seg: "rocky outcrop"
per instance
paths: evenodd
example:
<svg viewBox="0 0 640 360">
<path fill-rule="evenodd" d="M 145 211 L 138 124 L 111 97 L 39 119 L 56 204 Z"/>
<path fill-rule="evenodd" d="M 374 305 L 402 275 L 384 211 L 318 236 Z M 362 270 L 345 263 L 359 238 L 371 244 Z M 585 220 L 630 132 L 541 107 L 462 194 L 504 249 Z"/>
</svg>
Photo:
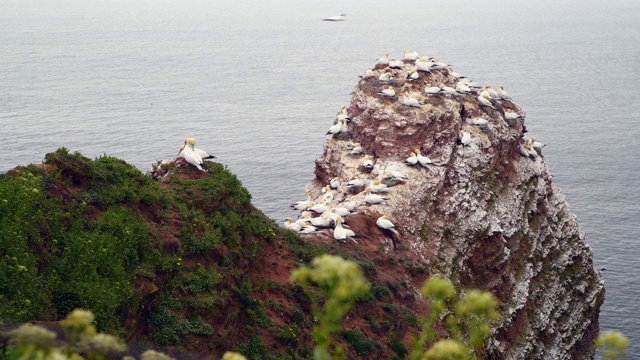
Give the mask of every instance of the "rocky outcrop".
<svg viewBox="0 0 640 360">
<path fill-rule="evenodd" d="M 531 147 L 533 140 L 525 140 L 524 111 L 512 101 L 492 98 L 490 106 L 480 104 L 477 90 L 469 94 L 424 94 L 426 84 L 454 87 L 459 79 L 447 68 L 418 73 L 419 79 L 409 81 L 405 70 L 379 66 L 357 84 L 347 111 L 349 116 L 348 131 L 331 135 L 326 141 L 323 154 L 316 162 L 316 177 L 306 188 L 313 198 L 319 198 L 324 187 L 336 176 L 340 182 L 333 196 L 333 204 L 351 200 L 359 201 L 358 214 L 347 217 L 346 222 L 359 235 L 358 246 L 378 245 L 395 258 L 401 257 L 425 268 L 427 273 L 446 275 L 463 287 L 474 287 L 491 291 L 500 301 L 501 320 L 495 325 L 493 338 L 486 346 L 487 359 L 585 359 L 593 356 L 593 340 L 598 332 L 598 313 L 604 298 L 604 281 L 593 268 L 591 250 L 561 191 L 553 183 L 540 150 Z M 384 202 L 373 205 L 364 204 L 364 186 L 354 189 L 346 186 L 348 181 L 362 177 L 368 183 L 377 179 L 390 186 Z M 376 218 L 388 214 L 400 234 L 393 239 L 375 225 Z M 432 160 L 434 164 L 409 166 L 403 162 L 416 148 Z M 333 239 L 331 230 L 306 236 L 310 241 Z M 420 107 L 403 105 L 403 95 L 410 95 L 418 99 Z M 390 85 L 397 95 L 389 98 L 378 93 Z M 378 76 L 386 71 L 392 74 L 392 82 L 382 82 Z M 364 153 L 351 155 L 353 143 L 360 143 Z M 388 171 L 398 171 L 406 175 L 406 179 L 393 178 Z M 376 164 L 371 170 L 363 167 L 364 160 L 371 160 Z M 416 288 L 420 284 L 407 273 L 407 278 Z M 479 119 L 489 120 L 485 125 L 474 125 Z M 519 117 L 510 120 L 509 113 L 518 113 Z M 468 132 L 468 137 L 461 143 L 463 132 Z"/>
</svg>

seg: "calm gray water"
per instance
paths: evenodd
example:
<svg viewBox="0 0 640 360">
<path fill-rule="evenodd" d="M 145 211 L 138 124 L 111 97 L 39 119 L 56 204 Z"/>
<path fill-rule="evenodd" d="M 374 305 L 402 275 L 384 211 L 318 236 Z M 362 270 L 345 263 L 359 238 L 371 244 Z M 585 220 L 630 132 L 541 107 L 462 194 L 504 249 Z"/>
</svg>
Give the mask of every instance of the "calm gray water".
<svg viewBox="0 0 640 360">
<path fill-rule="evenodd" d="M 635 280 L 640 271 L 640 153 L 638 146 L 640 115 L 640 0 L 478 1 L 303 1 L 57 0 L 1 0 L 0 5 L 0 137 L 5 149 L 0 155 L 0 173 L 20 164 L 40 163 L 46 153 L 63 146 L 93 158 L 105 154 L 120 157 L 146 171 L 154 161 L 175 155 L 186 136 L 198 138 L 198 146 L 218 156 L 245 183 L 258 207 L 278 221 L 291 214 L 287 204 L 304 198 L 304 185 L 313 178 L 314 161 L 321 153 L 325 134 L 340 106 L 347 103 L 360 74 L 386 51 L 399 58 L 404 50 L 417 50 L 421 55 L 437 56 L 480 83 L 501 84 L 526 111 L 528 131 L 546 144 L 546 162 L 579 218 L 595 254 L 596 268 L 605 268 L 607 297 L 601 313 L 601 330 L 622 330 L 632 341 L 629 358 L 640 358 L 640 282 Z M 323 23 L 319 18 L 347 12 L 347 22 Z"/>
</svg>

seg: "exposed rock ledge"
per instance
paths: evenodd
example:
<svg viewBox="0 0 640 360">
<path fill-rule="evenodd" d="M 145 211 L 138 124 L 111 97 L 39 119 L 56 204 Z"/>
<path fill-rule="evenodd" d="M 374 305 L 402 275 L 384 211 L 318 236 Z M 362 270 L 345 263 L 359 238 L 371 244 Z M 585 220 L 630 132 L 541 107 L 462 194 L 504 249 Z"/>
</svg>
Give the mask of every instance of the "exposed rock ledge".
<svg viewBox="0 0 640 360">
<path fill-rule="evenodd" d="M 524 141 L 524 113 L 515 103 L 504 100 L 491 100 L 497 110 L 481 105 L 475 95 L 426 95 L 423 91 L 425 84 L 444 84 L 453 88 L 458 80 L 446 69 L 420 73 L 420 79 L 406 82 L 405 70 L 383 69 L 379 66 L 371 77 L 361 80 L 354 91 L 348 111 L 350 118 L 349 131 L 328 138 L 322 155 L 316 162 L 316 177 L 306 188 L 315 199 L 332 178 L 338 177 L 341 183 L 335 192 L 334 204 L 349 198 L 364 199 L 364 189 L 348 190 L 346 183 L 355 178 L 385 180 L 385 170 L 398 170 L 408 175 L 408 180 L 390 188 L 387 201 L 377 205 L 359 205 L 359 214 L 348 216 L 345 220 L 360 237 L 356 246 L 375 248 L 375 243 L 397 257 L 404 257 L 424 266 L 429 274 L 443 274 L 463 286 L 490 290 L 501 302 L 502 321 L 495 326 L 493 338 L 486 347 L 487 359 L 583 359 L 593 357 L 593 340 L 599 331 L 598 316 L 604 297 L 604 281 L 593 267 L 591 250 L 560 189 L 554 185 L 541 155 L 534 160 L 521 155 L 519 148 Z M 403 94 L 417 93 L 422 107 L 407 107 L 397 98 L 384 98 L 377 93 L 388 86 L 377 79 L 385 70 L 394 73 L 398 77 L 392 84 L 400 100 Z M 384 214 L 391 218 L 400 233 L 396 246 L 375 226 L 375 219 Z M 432 159 L 435 165 L 409 167 L 403 162 L 415 148 Z M 480 117 L 490 121 L 484 126 L 470 126 L 471 145 L 460 145 L 459 136 L 472 119 Z M 330 230 L 306 236 L 310 241 L 334 241 Z M 360 142 L 365 153 L 359 156 L 350 155 L 349 142 Z M 377 167 L 369 172 L 361 166 L 365 159 L 372 159 Z M 523 117 L 505 121 L 504 111 L 519 112 Z M 407 274 L 407 280 L 417 287 L 418 283 Z"/>
</svg>

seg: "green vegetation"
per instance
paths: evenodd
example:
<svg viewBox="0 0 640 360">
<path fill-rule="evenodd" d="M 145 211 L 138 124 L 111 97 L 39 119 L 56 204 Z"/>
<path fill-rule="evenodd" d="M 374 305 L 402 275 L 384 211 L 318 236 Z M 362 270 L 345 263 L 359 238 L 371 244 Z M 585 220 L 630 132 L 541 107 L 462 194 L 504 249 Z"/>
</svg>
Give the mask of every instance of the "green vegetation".
<svg viewBox="0 0 640 360">
<path fill-rule="evenodd" d="M 626 355 L 626 350 L 628 346 L 628 340 L 622 333 L 618 332 L 609 331 L 599 335 L 595 342 L 597 347 L 601 350 L 601 355 L 604 360 L 610 360 L 623 359 Z"/>
</svg>

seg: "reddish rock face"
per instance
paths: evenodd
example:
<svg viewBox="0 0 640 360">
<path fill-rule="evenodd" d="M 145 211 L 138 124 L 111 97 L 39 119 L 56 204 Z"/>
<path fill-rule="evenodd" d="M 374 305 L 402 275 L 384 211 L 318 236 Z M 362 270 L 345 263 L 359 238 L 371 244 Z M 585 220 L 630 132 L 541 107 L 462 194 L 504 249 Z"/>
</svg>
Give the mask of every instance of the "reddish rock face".
<svg viewBox="0 0 640 360">
<path fill-rule="evenodd" d="M 553 185 L 541 152 L 525 139 L 524 112 L 513 102 L 501 99 L 490 99 L 491 107 L 479 102 L 479 90 L 469 94 L 424 94 L 425 85 L 455 87 L 458 81 L 447 69 L 419 72 L 418 80 L 408 81 L 405 70 L 380 68 L 357 84 L 348 109 L 348 131 L 327 138 L 322 156 L 316 162 L 316 178 L 306 187 L 314 199 L 322 198 L 321 190 L 336 176 L 342 184 L 333 193 L 332 206 L 354 199 L 358 202 L 357 215 L 347 216 L 345 220 L 360 237 L 359 244 L 365 250 L 371 242 L 382 245 L 385 252 L 408 259 L 427 268 L 427 273 L 447 275 L 461 286 L 489 290 L 500 299 L 503 319 L 495 325 L 493 338 L 485 348 L 491 358 L 566 359 L 585 359 L 593 356 L 593 339 L 597 335 L 599 309 L 604 297 L 603 280 L 593 268 L 591 251 L 577 222 L 559 189 Z M 365 187 L 376 180 L 390 185 L 382 204 L 365 204 Z M 374 224 L 380 215 L 389 215 L 400 235 L 393 239 Z M 407 166 L 403 162 L 416 148 L 434 164 Z M 308 236 L 309 241 L 332 240 L 332 231 L 327 230 Z M 396 76 L 390 84 L 379 81 L 377 76 L 388 71 Z M 357 178 L 365 179 L 365 186 L 349 189 L 346 183 Z M 404 95 L 418 99 L 420 107 L 403 105 Z M 392 98 L 377 94 L 391 85 L 397 95 Z M 352 143 L 360 143 L 363 154 L 351 155 Z M 374 169 L 367 169 L 362 166 L 365 159 L 374 161 Z M 392 172 L 401 172 L 407 179 L 393 180 Z M 511 120 L 505 113 L 517 113 L 521 116 Z"/>
</svg>

